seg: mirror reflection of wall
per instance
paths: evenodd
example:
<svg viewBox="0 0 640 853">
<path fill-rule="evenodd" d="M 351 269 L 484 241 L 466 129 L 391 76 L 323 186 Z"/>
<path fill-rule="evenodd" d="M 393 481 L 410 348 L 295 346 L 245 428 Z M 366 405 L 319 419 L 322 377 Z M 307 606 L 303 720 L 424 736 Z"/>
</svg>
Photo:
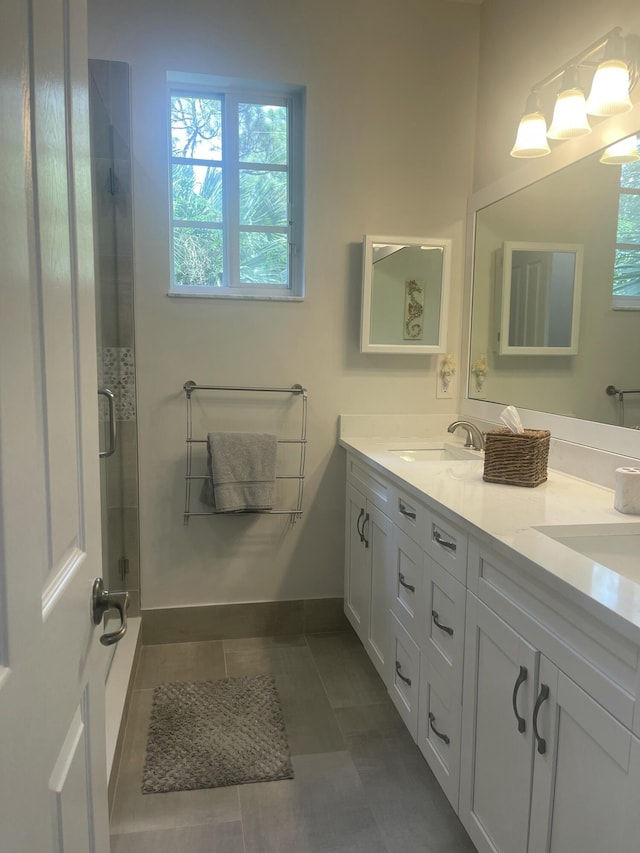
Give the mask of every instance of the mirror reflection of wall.
<svg viewBox="0 0 640 853">
<path fill-rule="evenodd" d="M 450 259 L 450 239 L 417 238 L 413 239 L 365 236 L 363 248 L 363 273 L 361 351 L 366 352 L 414 354 L 436 353 L 445 351 Z"/>
<path fill-rule="evenodd" d="M 370 333 L 372 342 L 380 344 L 391 344 L 403 342 L 416 345 L 438 342 L 443 253 L 442 247 L 398 246 L 390 247 L 385 244 L 373 244 L 372 303 Z M 411 297 L 417 306 L 411 311 Z"/>
<path fill-rule="evenodd" d="M 469 394 L 471 398 L 617 425 L 620 418 L 616 401 L 605 394 L 606 386 L 640 388 L 640 310 L 613 310 L 613 273 L 616 260 L 621 167 L 601 164 L 597 153 L 478 211 L 476 225 L 470 360 L 472 364 L 486 356 L 486 373 L 479 384 L 471 372 Z M 499 314 L 494 286 L 497 258 L 505 241 L 575 243 L 584 246 L 579 351 L 574 356 L 556 355 L 546 357 L 501 355 L 496 344 L 496 318 Z M 628 401 L 625 426 L 640 424 L 640 394 L 635 403 Z"/>
</svg>

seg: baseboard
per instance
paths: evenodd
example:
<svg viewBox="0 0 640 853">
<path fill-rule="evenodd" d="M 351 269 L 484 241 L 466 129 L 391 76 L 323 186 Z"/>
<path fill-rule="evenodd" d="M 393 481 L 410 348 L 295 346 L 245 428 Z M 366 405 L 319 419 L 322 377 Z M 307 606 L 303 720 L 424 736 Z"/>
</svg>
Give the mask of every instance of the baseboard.
<svg viewBox="0 0 640 853">
<path fill-rule="evenodd" d="M 347 630 L 349 625 L 344 615 L 342 598 L 329 598 L 288 601 L 199 606 L 142 610 L 144 645 L 270 636 L 294 635 Z"/>
</svg>

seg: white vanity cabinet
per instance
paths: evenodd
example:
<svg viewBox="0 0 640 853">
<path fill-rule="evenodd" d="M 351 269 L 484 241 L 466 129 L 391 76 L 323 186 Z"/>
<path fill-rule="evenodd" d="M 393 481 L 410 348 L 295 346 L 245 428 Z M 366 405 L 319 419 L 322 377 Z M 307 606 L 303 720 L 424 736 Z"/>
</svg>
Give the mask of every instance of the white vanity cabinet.
<svg viewBox="0 0 640 853">
<path fill-rule="evenodd" d="M 635 627 L 616 616 L 477 527 L 465 526 L 462 516 L 427 495 L 417 500 L 415 487 L 404 490 L 398 476 L 387 479 L 376 468 L 348 454 L 347 555 L 345 578 L 345 611 L 386 684 L 393 702 L 480 853 L 640 853 L 640 641 Z"/>
<path fill-rule="evenodd" d="M 566 851 L 626 853 L 640 849 L 639 821 L 640 799 L 640 743 L 631 730 L 635 697 L 627 692 L 637 686 L 638 649 L 584 613 L 581 620 L 572 620 L 572 608 L 558 596 L 530 581 L 517 568 L 474 546 L 469 566 L 472 580 L 481 596 L 492 601 L 495 611 L 471 592 L 467 592 L 467 610 L 460 802 L 459 816 L 480 853 L 562 853 Z"/>
</svg>

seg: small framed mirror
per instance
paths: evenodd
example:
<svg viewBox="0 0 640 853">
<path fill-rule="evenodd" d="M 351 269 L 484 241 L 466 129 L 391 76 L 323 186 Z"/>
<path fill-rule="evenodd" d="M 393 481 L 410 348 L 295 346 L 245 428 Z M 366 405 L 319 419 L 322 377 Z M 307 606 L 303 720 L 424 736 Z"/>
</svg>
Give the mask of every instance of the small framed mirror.
<svg viewBox="0 0 640 853">
<path fill-rule="evenodd" d="M 495 299 L 500 311 L 497 339 L 497 352 L 501 355 L 575 355 L 578 351 L 578 342 L 583 246 L 575 244 L 514 242 L 506 241 L 498 252 L 496 267 L 496 281 L 500 298 Z"/>
<path fill-rule="evenodd" d="M 363 243 L 363 285 L 362 298 L 361 353 L 392 353 L 413 354 L 440 353 L 445 351 L 450 274 L 451 240 L 444 238 L 420 238 L 386 237 L 365 235 Z"/>
</svg>

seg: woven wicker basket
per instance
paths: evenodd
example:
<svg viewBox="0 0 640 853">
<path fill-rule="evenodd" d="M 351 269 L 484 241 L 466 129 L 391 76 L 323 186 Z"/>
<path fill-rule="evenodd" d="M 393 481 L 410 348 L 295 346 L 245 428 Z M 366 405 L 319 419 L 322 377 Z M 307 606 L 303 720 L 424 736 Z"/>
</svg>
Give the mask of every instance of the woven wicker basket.
<svg viewBox="0 0 640 853">
<path fill-rule="evenodd" d="M 485 440 L 484 481 L 527 487 L 535 487 L 547 480 L 547 467 L 550 438 L 550 432 L 546 430 L 526 430 L 522 433 L 512 433 L 508 428 L 497 428 L 486 433 Z"/>
</svg>

